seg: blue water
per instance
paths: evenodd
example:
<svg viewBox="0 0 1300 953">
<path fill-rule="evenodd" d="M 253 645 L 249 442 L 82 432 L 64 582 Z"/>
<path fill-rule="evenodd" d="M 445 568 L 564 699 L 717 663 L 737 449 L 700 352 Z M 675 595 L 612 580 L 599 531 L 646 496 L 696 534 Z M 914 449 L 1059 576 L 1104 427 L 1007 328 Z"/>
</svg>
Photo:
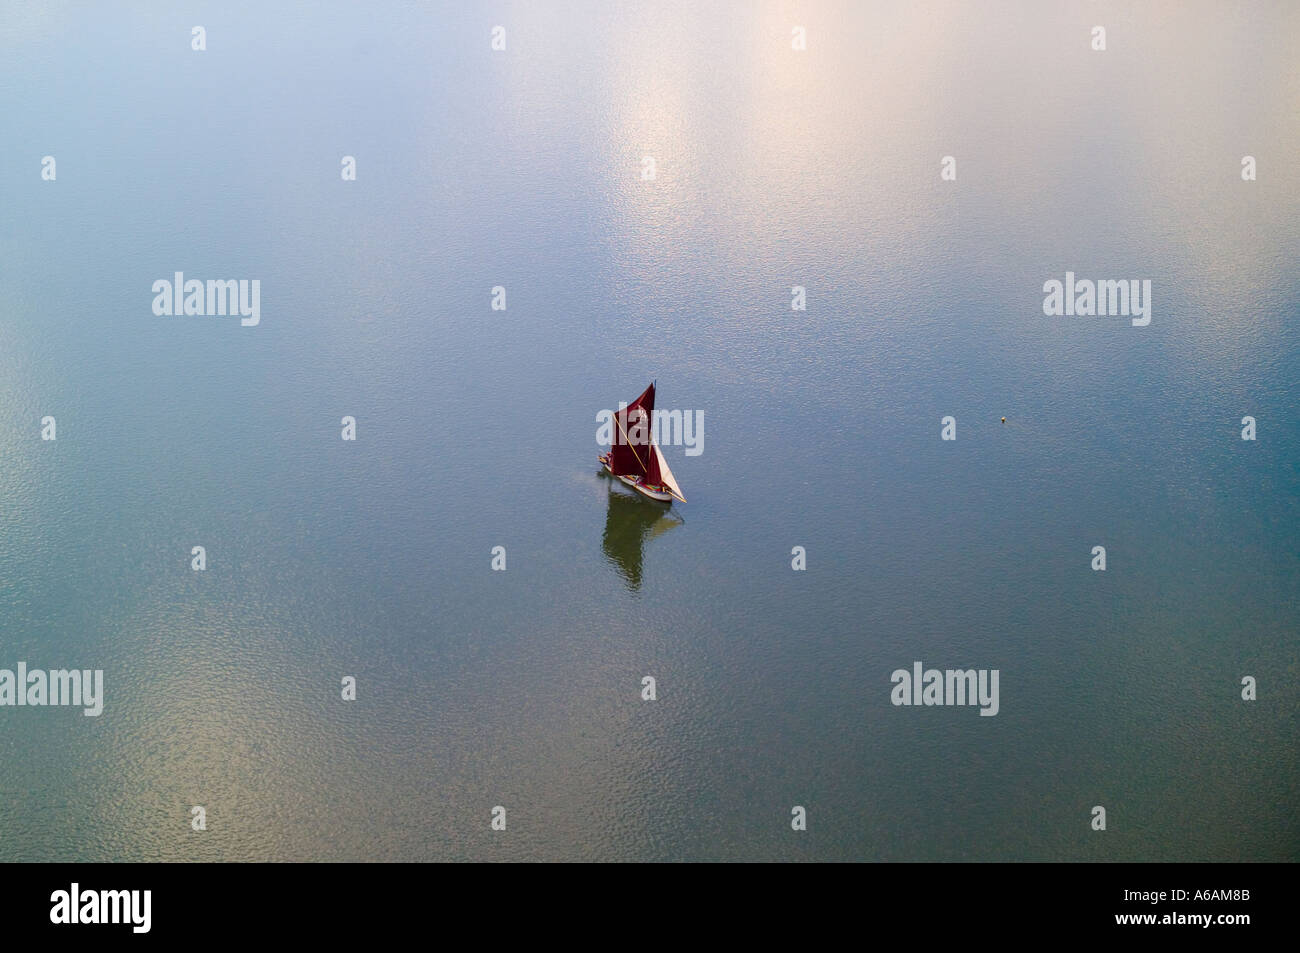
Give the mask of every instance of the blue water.
<svg viewBox="0 0 1300 953">
<path fill-rule="evenodd" d="M 1296 860 L 1300 581 L 1300 165 L 1300 10 L 1284 4 L 989 4 L 737 3 L 302 4 L 5 5 L 0 33 L 0 668 L 103 668 L 105 711 L 0 706 L 0 860 Z M 703 413 L 703 453 L 663 448 L 690 503 L 656 508 L 597 475 L 596 412 L 634 397 L 654 378 L 661 406 Z M 924 665 L 1000 670 L 1000 711 L 890 705 L 891 672 Z M 1152 280 L 1153 318 L 1043 316 L 1043 283 L 1070 270 L 1082 277 Z M 261 280 L 261 319 L 154 315 L 152 283 L 174 274 Z M 1107 26 L 1107 50 L 1089 48 L 1092 25 Z M 1241 156 L 1257 158 L 1258 180 L 1241 181 Z M 807 311 L 791 311 L 791 286 L 807 288 Z M 342 416 L 356 416 L 357 441 L 340 440 Z M 1258 440 L 1240 440 L 1242 416 L 1257 418 Z M 207 570 L 189 569 L 193 545 L 207 547 Z M 1093 546 L 1107 547 L 1107 571 L 1089 569 Z M 355 703 L 339 698 L 344 675 L 359 680 Z M 957 158 L 957 181 L 940 180 L 942 156 Z M 206 807 L 208 830 L 191 830 L 191 806 Z M 57 441 L 39 439 L 43 416 L 57 418 Z M 491 571 L 492 547 L 506 547 L 508 571 Z M 808 830 L 791 830 L 792 806 L 807 808 Z M 341 180 L 342 156 L 357 158 L 357 181 Z M 1089 828 L 1094 805 L 1107 808 L 1107 831 Z M 791 571 L 792 547 L 806 547 L 807 571 Z M 806 27 L 808 49 L 791 50 L 792 26 Z"/>
</svg>

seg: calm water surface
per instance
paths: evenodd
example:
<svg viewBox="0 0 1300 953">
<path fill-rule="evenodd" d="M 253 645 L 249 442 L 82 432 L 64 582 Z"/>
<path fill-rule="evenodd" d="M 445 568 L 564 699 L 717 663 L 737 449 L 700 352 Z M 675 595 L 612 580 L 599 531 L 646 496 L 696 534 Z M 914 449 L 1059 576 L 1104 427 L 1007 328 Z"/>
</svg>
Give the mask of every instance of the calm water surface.
<svg viewBox="0 0 1300 953">
<path fill-rule="evenodd" d="M 0 708 L 0 860 L 906 860 L 1297 860 L 1297 621 L 1300 602 L 1300 165 L 1300 10 L 1284 4 L 1131 4 L 589 3 L 204 6 L 6 4 L 0 36 L 0 666 L 103 668 L 108 699 L 99 719 L 66 709 Z M 704 453 L 664 450 L 690 502 L 665 511 L 597 475 L 594 416 L 658 378 L 660 407 L 704 412 Z M 925 665 L 1000 669 L 1000 713 L 890 705 L 891 671 Z M 1151 279 L 1153 319 L 1043 316 L 1041 283 L 1069 269 L 1083 277 Z M 260 278 L 262 319 L 153 316 L 151 284 L 178 270 L 196 278 Z M 1088 830 L 1093 804 L 1110 811 L 1105 835 Z M 1088 48 L 1093 23 L 1108 26 L 1108 51 Z M 807 833 L 789 830 L 793 804 L 809 808 Z M 189 831 L 193 804 L 207 806 L 209 831 Z M 487 828 L 496 804 L 509 808 L 507 834 Z M 357 443 L 338 439 L 342 415 L 358 418 Z M 339 700 L 342 675 L 358 677 L 358 701 Z M 639 701 L 643 675 L 658 678 L 658 702 Z M 1260 680 L 1257 703 L 1239 699 L 1244 674 Z M 807 312 L 790 311 L 790 286 L 807 287 Z M 940 181 L 939 158 L 957 157 L 958 181 Z M 58 418 L 57 442 L 38 439 L 43 415 Z M 958 418 L 958 441 L 939 440 L 942 416 Z M 189 547 L 202 544 L 208 571 L 189 571 Z M 807 27 L 808 50 L 790 50 L 791 25 Z M 488 570 L 495 545 L 507 547 L 508 572 Z M 1107 546 L 1107 572 L 1087 568 L 1096 544 Z M 1258 158 L 1258 181 L 1239 178 L 1244 154 Z M 357 181 L 340 180 L 341 156 L 357 157 Z M 1257 442 L 1238 438 L 1245 414 L 1258 419 Z M 790 571 L 793 546 L 807 547 L 808 571 Z M 489 49 L 495 23 L 507 26 L 507 51 Z M 508 311 L 489 310 L 495 285 L 508 288 Z M 39 179 L 43 155 L 57 157 L 57 181 Z M 190 50 L 192 25 L 206 27 L 207 51 Z"/>
</svg>

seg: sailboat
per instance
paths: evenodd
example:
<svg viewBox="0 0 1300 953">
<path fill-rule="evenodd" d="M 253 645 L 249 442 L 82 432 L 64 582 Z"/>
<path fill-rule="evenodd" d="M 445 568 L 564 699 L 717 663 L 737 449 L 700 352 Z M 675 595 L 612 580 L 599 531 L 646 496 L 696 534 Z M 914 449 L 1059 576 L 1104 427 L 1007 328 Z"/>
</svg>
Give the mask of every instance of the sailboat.
<svg viewBox="0 0 1300 953">
<path fill-rule="evenodd" d="M 670 503 L 674 498 L 686 502 L 684 496 L 659 448 L 653 441 L 653 420 L 655 393 L 655 383 L 653 383 L 633 402 L 617 412 L 614 417 L 617 428 L 611 450 L 598 458 L 605 471 L 647 498 Z"/>
</svg>

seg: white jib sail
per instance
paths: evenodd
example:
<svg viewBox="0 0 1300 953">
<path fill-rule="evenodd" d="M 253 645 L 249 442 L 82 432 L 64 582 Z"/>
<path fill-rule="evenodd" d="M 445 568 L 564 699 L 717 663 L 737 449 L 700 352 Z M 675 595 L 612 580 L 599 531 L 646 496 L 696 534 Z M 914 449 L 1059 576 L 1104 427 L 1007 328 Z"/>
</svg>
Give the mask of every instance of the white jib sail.
<svg viewBox="0 0 1300 953">
<path fill-rule="evenodd" d="M 675 496 L 685 502 L 684 495 L 676 482 L 671 470 L 661 452 L 657 444 L 652 444 L 651 449 L 656 457 L 660 472 L 660 476 L 663 482 Z"/>
</svg>

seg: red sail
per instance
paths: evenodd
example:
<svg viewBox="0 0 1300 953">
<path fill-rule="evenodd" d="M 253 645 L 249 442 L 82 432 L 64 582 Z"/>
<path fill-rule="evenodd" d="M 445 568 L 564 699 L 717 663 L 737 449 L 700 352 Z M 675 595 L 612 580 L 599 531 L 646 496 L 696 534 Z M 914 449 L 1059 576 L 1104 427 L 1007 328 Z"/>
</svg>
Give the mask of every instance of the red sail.
<svg viewBox="0 0 1300 953">
<path fill-rule="evenodd" d="M 646 459 L 647 466 L 645 476 L 645 483 L 650 486 L 658 487 L 666 485 L 662 477 L 662 471 L 660 465 L 661 456 L 657 451 L 657 447 L 652 448 Z"/>
<path fill-rule="evenodd" d="M 610 452 L 610 466 L 614 475 L 645 476 L 650 460 L 651 427 L 653 419 L 655 388 L 653 382 L 636 400 L 615 414 L 614 443 Z"/>
</svg>

